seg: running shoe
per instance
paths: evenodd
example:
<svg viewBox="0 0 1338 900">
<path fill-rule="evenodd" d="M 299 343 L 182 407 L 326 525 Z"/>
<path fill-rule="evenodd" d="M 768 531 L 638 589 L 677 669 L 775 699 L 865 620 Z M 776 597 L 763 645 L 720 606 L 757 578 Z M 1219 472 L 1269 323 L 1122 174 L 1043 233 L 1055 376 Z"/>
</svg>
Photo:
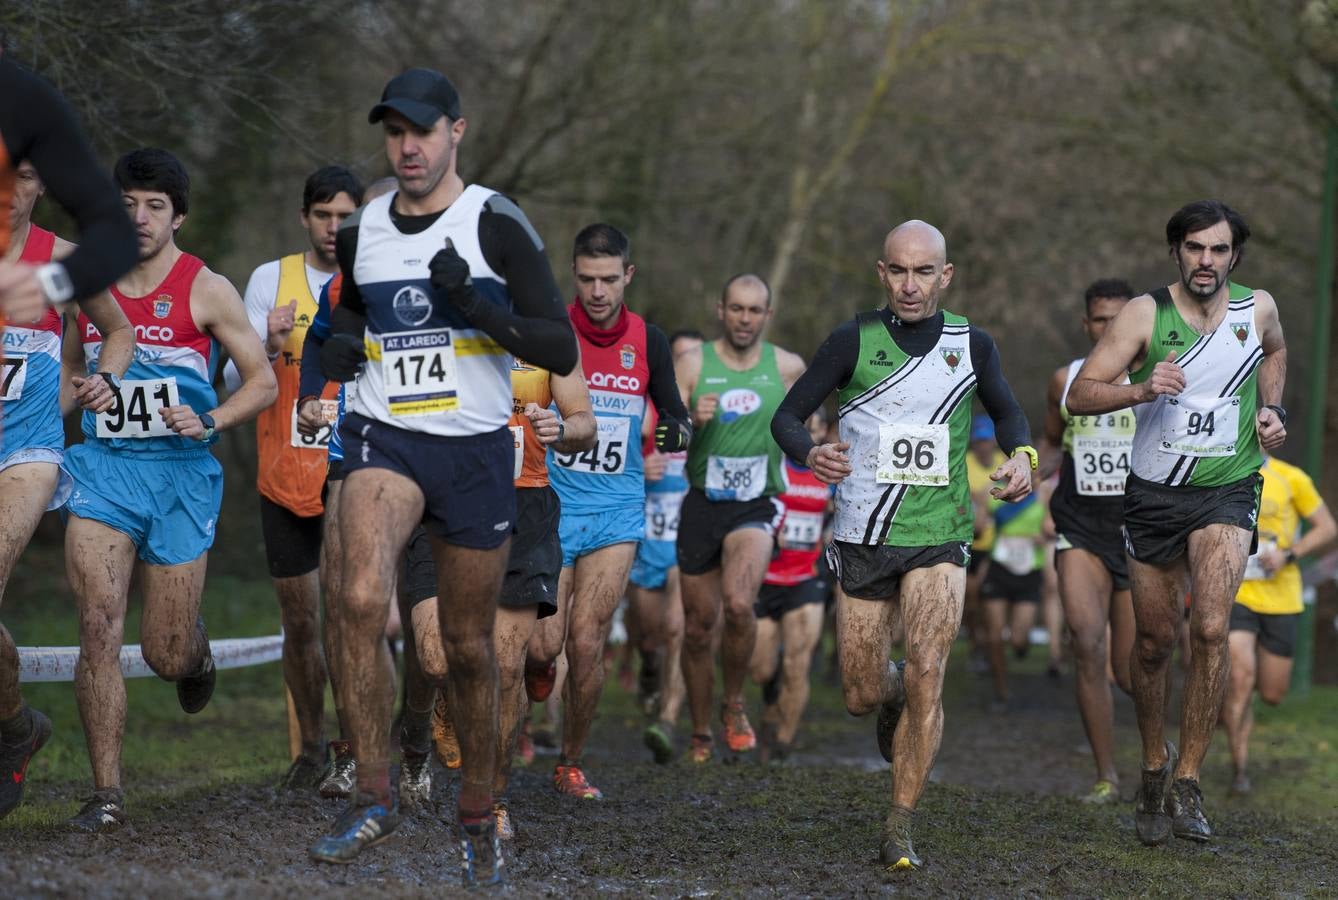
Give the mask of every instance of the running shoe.
<svg viewBox="0 0 1338 900">
<path fill-rule="evenodd" d="M 602 792 L 596 787 L 588 782 L 584 773 L 578 765 L 570 765 L 558 764 L 555 768 L 553 780 L 556 789 L 562 794 L 587 800 L 597 800 L 602 799 Z"/>
<path fill-rule="evenodd" d="M 1161 768 L 1154 770 L 1143 769 L 1135 816 L 1136 829 L 1140 841 L 1147 846 L 1155 846 L 1168 840 L 1172 834 L 1172 819 L 1168 812 L 1170 805 L 1170 790 L 1174 769 L 1178 761 L 1178 755 L 1175 746 L 1168 740 L 1166 744 L 1167 760 Z"/>
<path fill-rule="evenodd" d="M 27 767 L 32 757 L 49 740 L 52 730 L 50 720 L 42 713 L 25 705 L 19 714 L 26 714 L 30 727 L 29 736 L 13 745 L 0 743 L 0 818 L 4 817 L 22 802 Z"/>
<path fill-rule="evenodd" d="M 513 755 L 513 766 L 523 768 L 527 767 L 533 763 L 535 756 L 535 748 L 529 732 L 529 722 L 526 718 L 522 723 L 517 737 L 515 751 Z"/>
<path fill-rule="evenodd" d="M 67 821 L 68 826 L 74 830 L 90 833 L 102 833 L 119 829 L 127 823 L 127 817 L 125 813 L 123 792 L 117 789 L 97 790 L 86 800 L 78 813 Z"/>
<path fill-rule="evenodd" d="M 893 761 L 893 741 L 895 730 L 905 707 L 906 699 L 903 676 L 905 661 L 894 664 L 889 661 L 889 671 L 892 677 L 893 685 L 891 697 L 880 706 L 876 724 L 876 735 L 877 745 L 881 755 L 889 763 Z"/>
<path fill-rule="evenodd" d="M 176 683 L 176 688 L 181 708 L 188 714 L 196 714 L 205 708 L 213 694 L 216 681 L 216 670 L 212 652 L 209 646 L 203 618 L 197 620 L 197 629 L 203 637 L 206 649 L 205 656 L 196 672 L 178 679 Z"/>
<path fill-rule="evenodd" d="M 356 781 L 356 760 L 352 753 L 351 744 L 346 741 L 331 741 L 330 746 L 334 754 L 332 761 L 318 787 L 319 794 L 326 798 L 342 798 L 350 796 Z"/>
<path fill-rule="evenodd" d="M 474 823 L 459 822 L 459 833 L 462 856 L 462 883 L 467 888 L 502 885 L 504 881 L 504 862 L 496 816 L 490 816 L 480 822 Z"/>
<path fill-rule="evenodd" d="M 432 736 L 434 749 L 441 764 L 448 769 L 459 769 L 462 763 L 462 759 L 459 742 L 443 690 L 438 692 L 432 715 Z"/>
<path fill-rule="evenodd" d="M 432 776 L 429 753 L 417 754 L 409 752 L 403 752 L 398 781 L 399 806 L 407 811 L 425 808 L 431 800 Z"/>
<path fill-rule="evenodd" d="M 505 801 L 498 801 L 493 804 L 493 814 L 496 824 L 497 833 L 499 840 L 511 841 L 515 836 L 514 824 Z"/>
<path fill-rule="evenodd" d="M 913 870 L 922 868 L 923 862 L 914 850 L 908 828 L 884 824 L 880 850 L 880 861 L 890 870 Z"/>
<path fill-rule="evenodd" d="M 1172 832 L 1175 837 L 1198 842 L 1206 842 L 1212 837 L 1212 830 L 1202 810 L 1202 794 L 1198 781 L 1190 778 L 1179 778 L 1174 781 L 1168 796 L 1166 812 L 1172 817 Z"/>
<path fill-rule="evenodd" d="M 705 764 L 711 761 L 714 754 L 713 737 L 709 734 L 691 734 L 690 743 L 687 757 L 692 764 Z"/>
<path fill-rule="evenodd" d="M 644 714 L 648 717 L 653 717 L 658 714 L 660 699 L 660 686 L 661 652 L 655 651 L 642 656 L 637 686 L 638 698 L 638 703 Z"/>
<path fill-rule="evenodd" d="M 647 725 L 643 732 L 643 743 L 652 753 L 656 764 L 665 765 L 671 761 L 675 749 L 672 728 L 668 723 L 656 720 Z"/>
<path fill-rule="evenodd" d="M 1237 772 L 1234 777 L 1229 793 L 1232 796 L 1246 796 L 1252 792 L 1252 785 L 1250 779 L 1246 773 L 1242 772 Z"/>
<path fill-rule="evenodd" d="M 556 681 L 557 669 L 555 660 L 544 665 L 532 666 L 527 660 L 524 676 L 525 686 L 527 695 L 532 702 L 541 702 L 547 699 L 551 694 Z"/>
<path fill-rule="evenodd" d="M 724 727 L 725 743 L 731 753 L 736 754 L 754 750 L 757 743 L 755 734 L 748 720 L 742 701 L 723 703 L 721 709 L 721 720 Z"/>
<path fill-rule="evenodd" d="M 1092 805 L 1105 805 L 1118 803 L 1120 799 L 1117 785 L 1105 778 L 1097 781 L 1089 793 L 1080 798 L 1081 802 Z"/>
<path fill-rule="evenodd" d="M 279 784 L 280 789 L 292 791 L 302 791 L 315 788 L 320 784 L 328 766 L 327 760 L 323 758 L 313 760 L 299 754 L 293 761 Z"/>
<path fill-rule="evenodd" d="M 388 838 L 399 825 L 398 811 L 394 808 L 387 809 L 383 804 L 366 802 L 363 796 L 352 802 L 334 823 L 327 834 L 318 840 L 309 850 L 309 856 L 312 861 L 336 864 L 346 864 L 353 861 L 364 848 L 375 846 Z"/>
</svg>

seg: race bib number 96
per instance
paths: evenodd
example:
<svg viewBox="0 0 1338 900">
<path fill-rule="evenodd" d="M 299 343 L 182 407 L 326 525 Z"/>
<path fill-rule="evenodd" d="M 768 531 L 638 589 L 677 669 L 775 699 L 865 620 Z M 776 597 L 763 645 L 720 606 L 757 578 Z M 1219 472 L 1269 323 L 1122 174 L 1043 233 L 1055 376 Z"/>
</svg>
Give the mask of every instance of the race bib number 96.
<svg viewBox="0 0 1338 900">
<path fill-rule="evenodd" d="M 385 334 L 381 336 L 381 367 L 388 411 L 394 416 L 411 417 L 434 415 L 455 411 L 459 407 L 457 362 L 450 329 L 441 328 L 431 330 Z"/>
<path fill-rule="evenodd" d="M 597 440 L 595 446 L 584 451 L 569 454 L 554 452 L 553 459 L 557 465 L 570 471 L 596 475 L 620 475 L 625 471 L 628 449 L 630 419 L 623 417 L 597 418 Z"/>
<path fill-rule="evenodd" d="M 949 426 L 945 424 L 889 424 L 880 427 L 876 481 L 881 484 L 902 484 L 939 487 L 949 484 Z"/>
<path fill-rule="evenodd" d="M 21 397 L 27 374 L 26 355 L 0 357 L 0 400 L 17 400 Z"/>
<path fill-rule="evenodd" d="M 1215 398 L 1181 397 L 1168 398 L 1160 444 L 1162 452 L 1185 456 L 1210 458 L 1233 456 L 1236 451 L 1236 442 L 1239 432 L 1239 415 L 1240 401 L 1238 397 Z"/>
<path fill-rule="evenodd" d="M 334 424 L 338 416 L 338 401 L 334 399 L 320 399 L 322 418 L 324 423 L 315 435 L 304 435 L 298 429 L 298 414 L 296 401 L 292 409 L 290 445 L 295 448 L 317 450 L 327 450 L 333 432 Z"/>
<path fill-rule="evenodd" d="M 748 501 L 761 496 L 766 487 L 768 456 L 748 457 L 731 457 L 709 456 L 706 473 L 706 496 L 713 501 Z"/>
<path fill-rule="evenodd" d="M 175 378 L 158 380 L 123 380 L 112 405 L 108 410 L 96 415 L 96 435 L 100 438 L 141 439 L 176 436 L 163 420 L 159 411 L 166 407 L 179 405 L 178 389 Z"/>
</svg>

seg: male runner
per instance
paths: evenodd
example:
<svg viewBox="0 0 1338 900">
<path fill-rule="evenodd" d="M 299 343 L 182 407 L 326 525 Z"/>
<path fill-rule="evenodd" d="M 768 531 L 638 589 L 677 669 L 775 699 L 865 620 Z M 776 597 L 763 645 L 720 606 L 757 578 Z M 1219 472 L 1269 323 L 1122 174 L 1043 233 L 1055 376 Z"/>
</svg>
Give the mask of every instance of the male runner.
<svg viewBox="0 0 1338 900">
<path fill-rule="evenodd" d="M 893 761 L 892 807 L 883 831 L 881 858 L 891 868 L 917 868 L 922 864 L 912 845 L 913 814 L 941 742 L 943 718 L 941 691 L 949 651 L 960 624 L 973 523 L 965 459 L 971 422 L 971 400 L 977 392 L 1008 457 L 992 474 L 994 498 L 1019 501 L 1030 492 L 1036 452 L 1028 446 L 1028 425 L 1003 376 L 996 346 L 987 333 L 938 306 L 953 274 L 942 233 L 925 222 L 912 219 L 888 233 L 876 269 L 889 303 L 838 327 L 814 356 L 815 362 L 786 397 L 773 422 L 773 433 L 789 457 L 804 461 L 824 483 L 837 484 L 834 540 L 827 554 L 845 594 L 839 610 L 838 631 L 845 703 L 853 715 L 879 710 L 876 736 L 883 758 Z M 815 445 L 804 422 L 833 390 L 838 391 L 840 442 Z M 893 624 L 900 612 L 908 653 L 901 672 L 889 660 Z"/>
<path fill-rule="evenodd" d="M 1038 491 L 1015 503 L 1004 503 L 991 497 L 987 514 L 992 521 L 996 534 L 990 554 L 990 565 L 981 586 L 980 592 L 986 625 L 988 653 L 992 678 L 993 698 L 990 708 L 992 712 L 1003 712 L 1008 708 L 1007 665 L 1003 633 L 1006 627 L 1014 654 L 1019 660 L 1028 653 L 1030 632 L 1035 622 L 1043 584 L 1042 569 L 1046 562 L 1044 539 L 1045 508 Z"/>
<path fill-rule="evenodd" d="M 639 627 L 642 658 L 640 691 L 646 698 L 645 712 L 653 718 L 643 732 L 643 740 L 658 764 L 667 764 L 675 753 L 674 731 L 685 694 L 680 662 L 684 625 L 676 544 L 682 501 L 689 487 L 686 475 L 686 452 L 667 454 L 653 449 L 654 413 L 643 426 L 646 496 L 646 528 L 629 575 L 629 606 Z M 669 337 L 673 358 L 700 347 L 705 338 L 696 330 L 680 330 Z"/>
<path fill-rule="evenodd" d="M 699 436 L 689 451 L 687 469 L 691 487 L 683 502 L 677 543 L 685 619 L 682 665 L 692 721 L 690 757 L 695 763 L 707 763 L 714 752 L 710 718 L 715 671 L 711 634 L 723 611 L 724 625 L 721 647 L 724 689 L 720 715 L 730 756 L 755 749 L 756 738 L 744 710 L 742 692 L 754 649 L 757 627 L 754 605 L 773 551 L 773 539 L 783 511 L 776 496 L 784 490 L 780 453 L 768 430 L 770 419 L 787 390 L 805 369 L 801 357 L 763 340 L 764 331 L 774 314 L 768 285 L 758 275 L 742 274 L 727 280 L 716 310 L 724 335 L 678 358 L 675 375 Z"/>
<path fill-rule="evenodd" d="M 299 216 L 310 242 L 310 249 L 266 263 L 252 273 L 244 295 L 248 318 L 263 342 L 279 387 L 279 399 L 256 418 L 256 438 L 258 457 L 257 481 L 267 562 L 279 601 L 284 638 L 283 670 L 301 734 L 301 749 L 280 784 L 287 789 L 313 788 L 325 767 L 326 749 L 322 733 L 326 667 L 321 648 L 318 575 L 324 507 L 322 500 L 331 428 L 328 424 L 314 435 L 302 434 L 296 409 L 305 336 L 315 315 L 322 287 L 337 269 L 334 238 L 339 226 L 362 202 L 362 184 L 344 166 L 325 166 L 307 177 Z M 327 407 L 337 407 L 337 385 L 327 385 L 319 392 Z M 231 388 L 236 369 L 230 363 L 225 370 Z"/>
<path fill-rule="evenodd" d="M 85 409 L 98 413 L 110 406 L 114 398 L 111 386 L 124 371 L 133 351 L 134 335 L 118 306 L 103 292 L 79 305 L 64 303 L 64 319 L 55 305 L 46 307 L 37 321 L 12 321 L 3 332 L 3 350 L 0 354 L 0 600 L 18 558 L 32 536 L 44 511 L 62 507 L 73 485 L 62 467 L 65 439 L 62 423 L 62 394 L 70 395 Z M 44 715 L 23 705 L 19 691 L 17 651 L 7 631 L 0 624 L 0 818 L 21 801 L 27 762 L 49 737 L 51 725 Z M 75 246 L 30 221 L 34 205 L 44 189 L 33 163 L 25 159 L 15 166 L 9 215 L 4 218 L 12 243 L 0 257 L 0 265 L 44 266 L 69 257 Z M 80 307 L 107 335 L 108 348 L 101 361 L 100 378 L 62 378 L 61 335 Z"/>
<path fill-rule="evenodd" d="M 1124 485 L 1133 444 L 1134 412 L 1128 408 L 1097 416 L 1076 416 L 1067 409 L 1067 394 L 1084 360 L 1079 358 L 1055 370 L 1048 387 L 1040 472 L 1044 478 L 1059 471 L 1059 482 L 1049 504 L 1057 535 L 1055 565 L 1075 663 L 1075 688 L 1079 709 L 1096 765 L 1096 783 L 1084 801 L 1109 804 L 1119 800 L 1119 780 L 1113 753 L 1113 700 L 1108 671 L 1112 670 L 1121 689 L 1130 692 L 1129 667 L 1134 635 L 1133 611 L 1122 535 Z M 1093 347 L 1133 296 L 1132 288 L 1122 279 L 1100 279 L 1085 289 L 1083 328 Z"/>
<path fill-rule="evenodd" d="M 247 421 L 276 398 L 275 381 L 231 283 L 176 246 L 175 235 L 188 213 L 189 179 L 180 161 L 164 150 L 148 148 L 129 152 L 116 163 L 115 177 L 139 237 L 139 263 L 110 289 L 139 338 L 136 353 L 112 405 L 103 413 L 83 415 L 84 442 L 69 449 L 65 460 L 76 487 L 67 505 L 66 562 L 79 613 L 80 651 L 74 688 L 86 735 L 95 791 L 69 825 L 91 833 L 120 827 L 126 820 L 120 780 L 120 752 L 126 712 L 124 683 L 119 664 L 130 579 L 138 566 L 142 586 L 141 645 L 145 660 L 160 677 L 177 683 L 178 700 L 188 714 L 202 710 L 212 694 L 216 674 L 200 607 L 208 549 L 212 544 L 222 491 L 222 468 L 209 450 L 217 432 Z M 64 344 L 67 364 L 96 370 L 104 337 L 83 314 Z M 244 382 L 221 406 L 212 387 L 221 345 L 236 361 Z"/>
<path fill-rule="evenodd" d="M 825 603 L 831 589 L 817 568 L 824 541 L 826 515 L 834 491 L 811 471 L 786 458 L 781 469 L 785 490 L 778 496 L 785 510 L 778 536 L 778 552 L 769 565 L 756 605 L 757 637 L 751 665 L 752 679 L 763 687 L 764 707 L 758 757 L 762 763 L 786 761 L 809 697 L 809 678 L 813 652 L 821 635 Z M 825 441 L 829 422 L 821 406 L 807 419 L 809 434 L 815 442 Z M 780 667 L 778 691 L 772 697 L 768 688 Z"/>
<path fill-rule="evenodd" d="M 1137 635 L 1130 677 L 1142 743 L 1143 775 L 1135 819 L 1139 839 L 1150 846 L 1176 837 L 1205 842 L 1213 834 L 1202 809 L 1199 770 L 1217 721 L 1227 680 L 1229 617 L 1251 547 L 1259 509 L 1261 449 L 1272 449 L 1284 442 L 1286 413 L 1280 405 L 1285 378 L 1286 350 L 1276 304 L 1270 295 L 1229 281 L 1250 232 L 1241 215 L 1218 200 L 1187 203 L 1168 220 L 1166 237 L 1180 280 L 1131 301 L 1109 327 L 1072 382 L 1066 404 L 1071 414 L 1091 417 L 1134 406 L 1137 421 L 1124 497 L 1124 535 L 1130 570 Z M 1181 756 L 1163 734 L 1168 698 L 1167 669 L 1182 617 L 1186 589 L 1194 597 L 1189 621 L 1192 651 L 1181 716 Z"/>
<path fill-rule="evenodd" d="M 1259 524 L 1259 549 L 1247 562 L 1244 578 L 1231 609 L 1229 628 L 1230 679 L 1221 717 L 1226 730 L 1234 771 L 1231 793 L 1241 795 L 1251 792 L 1251 783 L 1246 771 L 1249 736 L 1253 726 L 1252 697 L 1256 687 L 1263 702 L 1276 706 L 1285 696 L 1290 684 L 1297 623 L 1304 608 L 1301 575 L 1297 560 L 1324 547 L 1338 535 L 1335 519 L 1306 472 L 1266 453 L 1261 472 L 1263 479 Z M 1304 536 L 1297 537 L 1301 520 L 1310 525 Z"/>
<path fill-rule="evenodd" d="M 645 492 L 640 435 L 648 397 L 659 414 L 654 446 L 665 453 L 686 450 L 691 429 L 674 381 L 673 357 L 665 334 L 626 307 L 623 295 L 635 272 L 626 235 L 610 225 L 593 223 L 580 231 L 575 239 L 572 264 L 578 295 L 567 310 L 579 340 L 581 359 L 598 427 L 597 444 L 581 453 L 550 450 L 548 472 L 562 505 L 560 536 L 564 562 L 558 589 L 559 615 L 538 625 L 532 669 L 555 661 L 557 648 L 564 648 L 568 667 L 563 695 L 561 754 L 552 779 L 558 792 L 583 799 L 600 799 L 601 791 L 586 779 L 581 759 L 604 682 L 604 645 L 610 622 L 627 585 L 628 573 L 645 530 Z"/>
<path fill-rule="evenodd" d="M 562 568 L 562 549 L 559 538 L 560 500 L 551 486 L 547 457 L 549 448 L 560 454 L 580 453 L 596 445 L 597 427 L 584 374 L 579 366 L 563 377 L 515 359 L 512 367 L 513 410 L 509 425 L 513 435 L 517 515 L 505 579 L 501 590 L 494 640 L 500 683 L 498 743 L 493 784 L 494 807 L 499 839 L 513 839 L 516 830 L 505 795 L 521 720 L 528 708 L 524 685 L 527 650 L 538 621 L 558 614 L 559 579 Z M 440 683 L 449 672 L 437 622 L 436 597 L 413 608 L 410 619 L 420 661 L 427 675 Z M 459 757 L 458 739 L 447 703 L 440 695 L 433 722 L 439 754 L 446 762 Z M 443 741 L 454 744 L 443 750 Z"/>
<path fill-rule="evenodd" d="M 466 130 L 458 94 L 446 76 L 429 69 L 410 69 L 390 80 L 368 120 L 382 123 L 386 153 L 399 184 L 396 193 L 373 200 L 342 225 L 336 247 L 342 276 L 341 301 L 331 314 L 332 336 L 321 348 L 322 372 L 333 381 L 354 381 L 341 431 L 345 454 L 339 522 L 343 561 L 338 591 L 340 687 L 357 763 L 357 795 L 325 836 L 310 849 L 316 861 L 347 862 L 395 829 L 399 816 L 390 791 L 388 732 L 392 699 L 384 662 L 388 650 L 383 635 L 395 573 L 411 532 L 421 522 L 427 527 L 439 578 L 439 619 L 449 667 L 447 698 L 461 735 L 462 773 L 458 807 L 465 884 L 502 882 L 503 868 L 491 797 L 498 716 L 493 624 L 515 512 L 512 457 L 510 369 L 512 353 L 561 375 L 573 370 L 578 352 L 538 236 L 514 202 L 484 187 L 464 184 L 456 171 L 458 149 Z"/>
</svg>

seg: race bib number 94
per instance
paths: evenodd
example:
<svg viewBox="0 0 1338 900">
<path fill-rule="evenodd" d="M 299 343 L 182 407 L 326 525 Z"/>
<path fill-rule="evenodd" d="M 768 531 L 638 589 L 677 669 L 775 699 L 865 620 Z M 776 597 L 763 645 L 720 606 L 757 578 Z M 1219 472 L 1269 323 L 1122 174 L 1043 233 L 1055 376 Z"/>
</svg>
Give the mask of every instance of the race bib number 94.
<svg viewBox="0 0 1338 900">
<path fill-rule="evenodd" d="M 27 374 L 26 355 L 0 357 L 0 400 L 17 400 L 21 397 Z"/>
<path fill-rule="evenodd" d="M 111 408 L 96 416 L 96 435 L 101 438 L 143 439 L 176 435 L 165 423 L 159 412 L 162 408 L 179 405 L 178 388 L 174 378 L 160 380 L 122 381 Z"/>
<path fill-rule="evenodd" d="M 748 501 L 761 496 L 766 487 L 768 456 L 748 457 L 732 457 L 710 456 L 707 464 L 705 493 L 711 501 Z"/>
<path fill-rule="evenodd" d="M 882 484 L 902 484 L 939 487 L 949 484 L 949 426 L 945 424 L 889 424 L 880 427 L 876 481 Z"/>
<path fill-rule="evenodd" d="M 320 399 L 322 418 L 324 423 L 315 435 L 304 435 L 298 429 L 297 402 L 292 407 L 290 445 L 295 448 L 317 450 L 327 450 L 338 414 L 338 401 L 334 399 Z"/>
<path fill-rule="evenodd" d="M 1238 397 L 1215 398 L 1181 397 L 1168 398 L 1160 444 L 1162 452 L 1185 456 L 1210 458 L 1233 456 L 1236 451 L 1236 441 L 1239 434 L 1239 415 L 1240 401 Z"/>
<path fill-rule="evenodd" d="M 620 475 L 625 471 L 628 449 L 630 419 L 623 417 L 604 417 L 597 420 L 597 441 L 594 447 L 578 453 L 567 454 L 554 452 L 553 458 L 557 465 L 570 471 L 599 475 Z"/>
<path fill-rule="evenodd" d="M 450 329 L 441 328 L 431 330 L 385 334 L 381 336 L 381 366 L 388 410 L 393 416 L 406 417 L 427 416 L 453 412 L 459 407 L 457 362 Z"/>
</svg>

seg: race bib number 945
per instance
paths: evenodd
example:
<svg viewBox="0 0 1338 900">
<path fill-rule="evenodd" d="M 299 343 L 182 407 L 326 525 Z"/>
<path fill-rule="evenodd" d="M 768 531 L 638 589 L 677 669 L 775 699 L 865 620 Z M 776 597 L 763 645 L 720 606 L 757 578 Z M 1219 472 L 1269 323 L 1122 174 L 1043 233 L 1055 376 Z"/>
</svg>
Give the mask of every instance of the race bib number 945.
<svg viewBox="0 0 1338 900">
<path fill-rule="evenodd" d="M 394 416 L 413 417 L 453 412 L 459 407 L 457 363 L 450 328 L 386 334 L 381 336 L 381 367 L 388 411 Z"/>
<path fill-rule="evenodd" d="M 1160 444 L 1161 452 L 1194 457 L 1226 457 L 1236 453 L 1236 441 L 1239 434 L 1239 415 L 1240 401 L 1238 397 L 1215 398 L 1196 398 L 1180 396 L 1168 398 Z"/>
<path fill-rule="evenodd" d="M 949 426 L 945 424 L 889 424 L 880 427 L 876 481 L 882 484 L 902 484 L 939 487 L 949 484 Z"/>
<path fill-rule="evenodd" d="M 628 443 L 630 420 L 624 417 L 607 417 L 597 419 L 598 432 L 595 446 L 584 451 L 569 454 L 554 452 L 553 459 L 558 466 L 571 471 L 599 475 L 621 475 L 625 470 L 629 447 Z"/>
<path fill-rule="evenodd" d="M 96 435 L 101 438 L 141 439 L 176 436 L 159 415 L 162 408 L 179 405 L 178 390 L 175 378 L 159 380 L 123 380 L 112 405 L 108 410 L 96 416 Z"/>
</svg>

